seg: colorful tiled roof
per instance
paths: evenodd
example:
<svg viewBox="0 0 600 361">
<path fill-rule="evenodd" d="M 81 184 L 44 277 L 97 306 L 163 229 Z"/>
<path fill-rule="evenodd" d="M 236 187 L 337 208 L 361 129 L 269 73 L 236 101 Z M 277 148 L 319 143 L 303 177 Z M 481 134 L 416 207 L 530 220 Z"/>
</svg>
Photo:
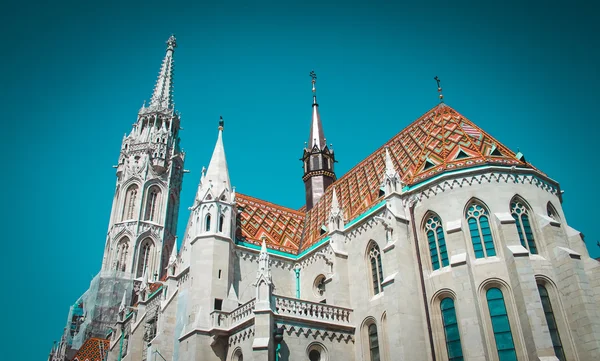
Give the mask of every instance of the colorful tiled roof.
<svg viewBox="0 0 600 361">
<path fill-rule="evenodd" d="M 382 200 L 381 187 L 385 170 L 385 148 L 388 148 L 395 168 L 406 185 L 414 185 L 447 171 L 485 165 L 499 165 L 535 168 L 448 105 L 441 103 L 416 120 L 330 186 L 315 206 L 307 213 L 305 207 L 293 210 L 241 194 L 237 196 L 238 205 L 245 209 L 241 214 L 240 231 L 237 239 L 258 245 L 262 236 L 266 236 L 268 248 L 294 254 L 305 250 L 327 236 L 323 226 L 327 226 L 332 194 L 334 188 L 343 211 L 346 222 L 354 219 Z"/>
<path fill-rule="evenodd" d="M 88 338 L 74 356 L 73 361 L 104 361 L 107 357 L 108 350 L 110 342 L 106 339 L 96 338 Z"/>
<path fill-rule="evenodd" d="M 295 254 L 299 251 L 302 232 L 304 224 L 305 213 L 273 204 L 265 201 L 241 194 L 237 192 L 236 197 L 237 206 L 242 210 L 239 216 L 239 226 L 237 234 L 237 238 L 242 241 L 261 246 L 262 242 L 261 240 L 264 235 L 268 247 L 283 252 Z"/>
<path fill-rule="evenodd" d="M 489 164 L 533 167 L 516 157 L 514 153 L 452 108 L 442 103 L 438 105 L 419 118 L 339 179 L 329 188 L 317 204 L 306 214 L 305 227 L 300 251 L 304 250 L 325 237 L 320 228 L 327 223 L 331 201 L 331 195 L 334 187 L 346 220 L 352 220 L 369 209 L 381 199 L 380 190 L 385 169 L 385 148 L 388 147 L 396 170 L 405 184 L 413 185 L 446 171 Z"/>
</svg>

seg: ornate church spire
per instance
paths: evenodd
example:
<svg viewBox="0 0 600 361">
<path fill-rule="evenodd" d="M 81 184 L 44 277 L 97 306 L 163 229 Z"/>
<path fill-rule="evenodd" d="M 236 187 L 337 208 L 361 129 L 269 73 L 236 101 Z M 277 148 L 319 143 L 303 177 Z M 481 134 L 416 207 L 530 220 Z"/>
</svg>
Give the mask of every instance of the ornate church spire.
<svg viewBox="0 0 600 361">
<path fill-rule="evenodd" d="M 313 100 L 312 109 L 312 118 L 309 139 L 303 154 L 302 160 L 304 164 L 304 172 L 303 179 L 305 184 L 306 200 L 306 209 L 309 210 L 317 203 L 324 193 L 327 188 L 335 181 L 336 177 L 334 171 L 335 156 L 333 150 L 327 147 L 322 124 L 320 117 L 316 95 L 316 75 L 314 71 L 311 72 Z"/>
<path fill-rule="evenodd" d="M 312 79 L 313 105 L 312 103 L 312 119 L 310 131 L 310 136 L 308 144 L 308 149 L 312 149 L 316 146 L 320 150 L 326 146 L 324 134 L 322 125 L 318 109 L 318 106 L 316 94 L 316 81 L 317 77 L 314 71 L 311 71 L 310 75 Z"/>
<path fill-rule="evenodd" d="M 174 50 L 177 46 L 175 37 L 172 35 L 167 41 L 167 48 L 165 57 L 162 63 L 161 69 L 150 102 L 150 109 L 171 109 L 174 107 L 173 98 L 173 56 Z"/>
</svg>

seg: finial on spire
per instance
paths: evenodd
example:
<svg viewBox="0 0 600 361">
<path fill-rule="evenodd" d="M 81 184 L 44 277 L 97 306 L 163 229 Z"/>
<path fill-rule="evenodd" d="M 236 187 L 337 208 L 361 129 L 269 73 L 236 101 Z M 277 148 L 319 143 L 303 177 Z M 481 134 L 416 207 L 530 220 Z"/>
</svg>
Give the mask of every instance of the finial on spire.
<svg viewBox="0 0 600 361">
<path fill-rule="evenodd" d="M 169 50 L 173 51 L 177 46 L 176 39 L 174 35 L 172 34 L 169 38 L 166 43 L 167 45 L 167 50 Z"/>
<path fill-rule="evenodd" d="M 313 69 L 309 74 L 312 80 L 311 83 L 312 83 L 313 101 L 313 105 L 315 105 L 317 104 L 316 99 L 316 85 L 315 87 L 317 76 Z"/>
<path fill-rule="evenodd" d="M 443 103 L 443 98 L 442 89 L 440 85 L 440 80 L 438 76 L 435 76 L 434 79 L 437 83 L 439 96 L 440 102 Z"/>
<path fill-rule="evenodd" d="M 219 125 L 218 129 L 221 131 L 223 131 L 224 127 L 224 121 L 222 116 L 220 116 Z"/>
</svg>

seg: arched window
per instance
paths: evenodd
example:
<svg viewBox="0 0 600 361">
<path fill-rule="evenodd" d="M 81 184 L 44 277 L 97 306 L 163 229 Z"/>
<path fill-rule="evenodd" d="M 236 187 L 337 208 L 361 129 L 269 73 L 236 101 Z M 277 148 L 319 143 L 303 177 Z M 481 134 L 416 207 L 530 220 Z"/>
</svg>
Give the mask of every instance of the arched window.
<svg viewBox="0 0 600 361">
<path fill-rule="evenodd" d="M 210 231 L 211 223 L 211 215 L 209 214 L 207 214 L 205 220 L 205 231 L 208 232 Z"/>
<path fill-rule="evenodd" d="M 382 290 L 383 275 L 382 266 L 381 253 L 377 243 L 371 242 L 368 253 L 369 261 L 371 269 L 373 286 L 374 294 L 379 294 Z"/>
<path fill-rule="evenodd" d="M 136 275 L 136 277 L 142 277 L 147 269 L 149 273 L 148 276 L 151 277 L 152 270 L 148 268 L 151 264 L 153 253 L 153 243 L 150 238 L 146 238 L 140 245 L 138 260 L 138 265 Z"/>
<path fill-rule="evenodd" d="M 134 184 L 130 186 L 127 190 L 124 205 L 121 219 L 122 221 L 127 220 L 135 219 L 136 202 L 137 198 L 138 190 L 138 186 Z"/>
<path fill-rule="evenodd" d="M 489 223 L 488 214 L 486 209 L 477 203 L 472 203 L 468 209 L 466 214 L 466 218 L 468 222 L 470 234 L 476 258 L 480 258 L 494 256 L 496 255 L 494 244 Z"/>
<path fill-rule="evenodd" d="M 497 350 L 500 361 L 516 361 L 517 357 L 509 320 L 502 292 L 499 288 L 490 288 L 486 293 L 487 302 L 490 314 L 493 332 Z"/>
<path fill-rule="evenodd" d="M 219 220 L 218 230 L 219 232 L 223 232 L 223 227 L 225 219 L 225 216 L 224 215 L 220 215 Z"/>
<path fill-rule="evenodd" d="M 119 241 L 117 248 L 117 252 L 115 270 L 125 272 L 126 270 L 127 263 L 127 259 L 129 244 L 129 237 L 125 237 Z"/>
<path fill-rule="evenodd" d="M 519 236 L 520 241 L 523 247 L 527 248 L 531 254 L 538 254 L 531 226 L 528 213 L 529 213 L 528 209 L 521 200 L 516 199 L 511 202 L 510 206 L 512 215 L 515 220 Z"/>
<path fill-rule="evenodd" d="M 560 221 L 560 218 L 557 211 L 556 210 L 550 202 L 548 202 L 547 207 L 547 215 L 554 220 L 558 222 Z"/>
<path fill-rule="evenodd" d="M 550 300 L 547 289 L 542 285 L 538 284 L 538 289 L 540 296 L 543 308 L 547 322 L 550 334 L 556 357 L 561 361 L 565 361 L 566 360 L 559 333 Z"/>
<path fill-rule="evenodd" d="M 377 328 L 374 322 L 368 326 L 368 336 L 370 356 L 370 361 L 380 361 L 379 343 L 377 329 Z"/>
<path fill-rule="evenodd" d="M 445 242 L 443 229 L 441 220 L 437 215 L 431 214 L 427 219 L 425 223 L 425 229 L 428 241 L 431 260 L 433 269 L 436 270 L 442 267 L 449 266 L 448 255 Z"/>
<path fill-rule="evenodd" d="M 160 200 L 160 190 L 156 185 L 150 188 L 147 196 L 145 213 L 144 220 L 155 221 L 157 220 L 159 202 Z"/>
<path fill-rule="evenodd" d="M 440 304 L 446 341 L 446 345 L 448 354 L 448 361 L 463 361 L 463 356 L 457 319 L 455 310 L 454 301 L 452 298 L 448 297 L 442 300 Z"/>
</svg>

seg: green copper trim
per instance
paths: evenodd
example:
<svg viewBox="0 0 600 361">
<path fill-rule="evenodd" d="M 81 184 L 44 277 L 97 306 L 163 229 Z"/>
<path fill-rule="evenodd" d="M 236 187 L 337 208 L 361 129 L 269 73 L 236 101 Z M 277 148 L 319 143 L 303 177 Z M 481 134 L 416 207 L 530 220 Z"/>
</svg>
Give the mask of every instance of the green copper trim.
<svg viewBox="0 0 600 361">
<path fill-rule="evenodd" d="M 296 277 L 296 298 L 300 299 L 300 269 L 299 267 L 294 269 Z"/>
<path fill-rule="evenodd" d="M 402 189 L 402 193 L 407 192 L 427 185 L 438 180 L 442 177 L 461 174 L 471 172 L 474 170 L 479 170 L 493 168 L 504 168 L 509 169 L 513 166 L 499 165 L 488 165 L 490 164 L 452 170 L 447 170 L 433 177 L 411 186 L 405 185 Z M 314 244 L 297 255 L 281 251 L 271 249 L 267 249 L 268 253 L 296 261 L 328 241 L 331 237 L 327 236 Z M 345 230 L 351 227 L 376 211 L 385 206 L 386 199 L 384 199 L 367 210 L 355 218 L 345 225 Z M 533 170 L 526 168 L 519 168 L 523 170 L 532 171 L 529 175 L 530 175 L 556 192 L 558 187 L 550 184 L 533 173 Z M 248 248 L 260 251 L 261 246 L 246 242 L 236 239 L 236 244 Z M 510 174 L 509 172 L 504 172 L 499 170 L 497 173 Z M 517 174 L 517 176 L 521 176 L 525 174 Z"/>
</svg>

